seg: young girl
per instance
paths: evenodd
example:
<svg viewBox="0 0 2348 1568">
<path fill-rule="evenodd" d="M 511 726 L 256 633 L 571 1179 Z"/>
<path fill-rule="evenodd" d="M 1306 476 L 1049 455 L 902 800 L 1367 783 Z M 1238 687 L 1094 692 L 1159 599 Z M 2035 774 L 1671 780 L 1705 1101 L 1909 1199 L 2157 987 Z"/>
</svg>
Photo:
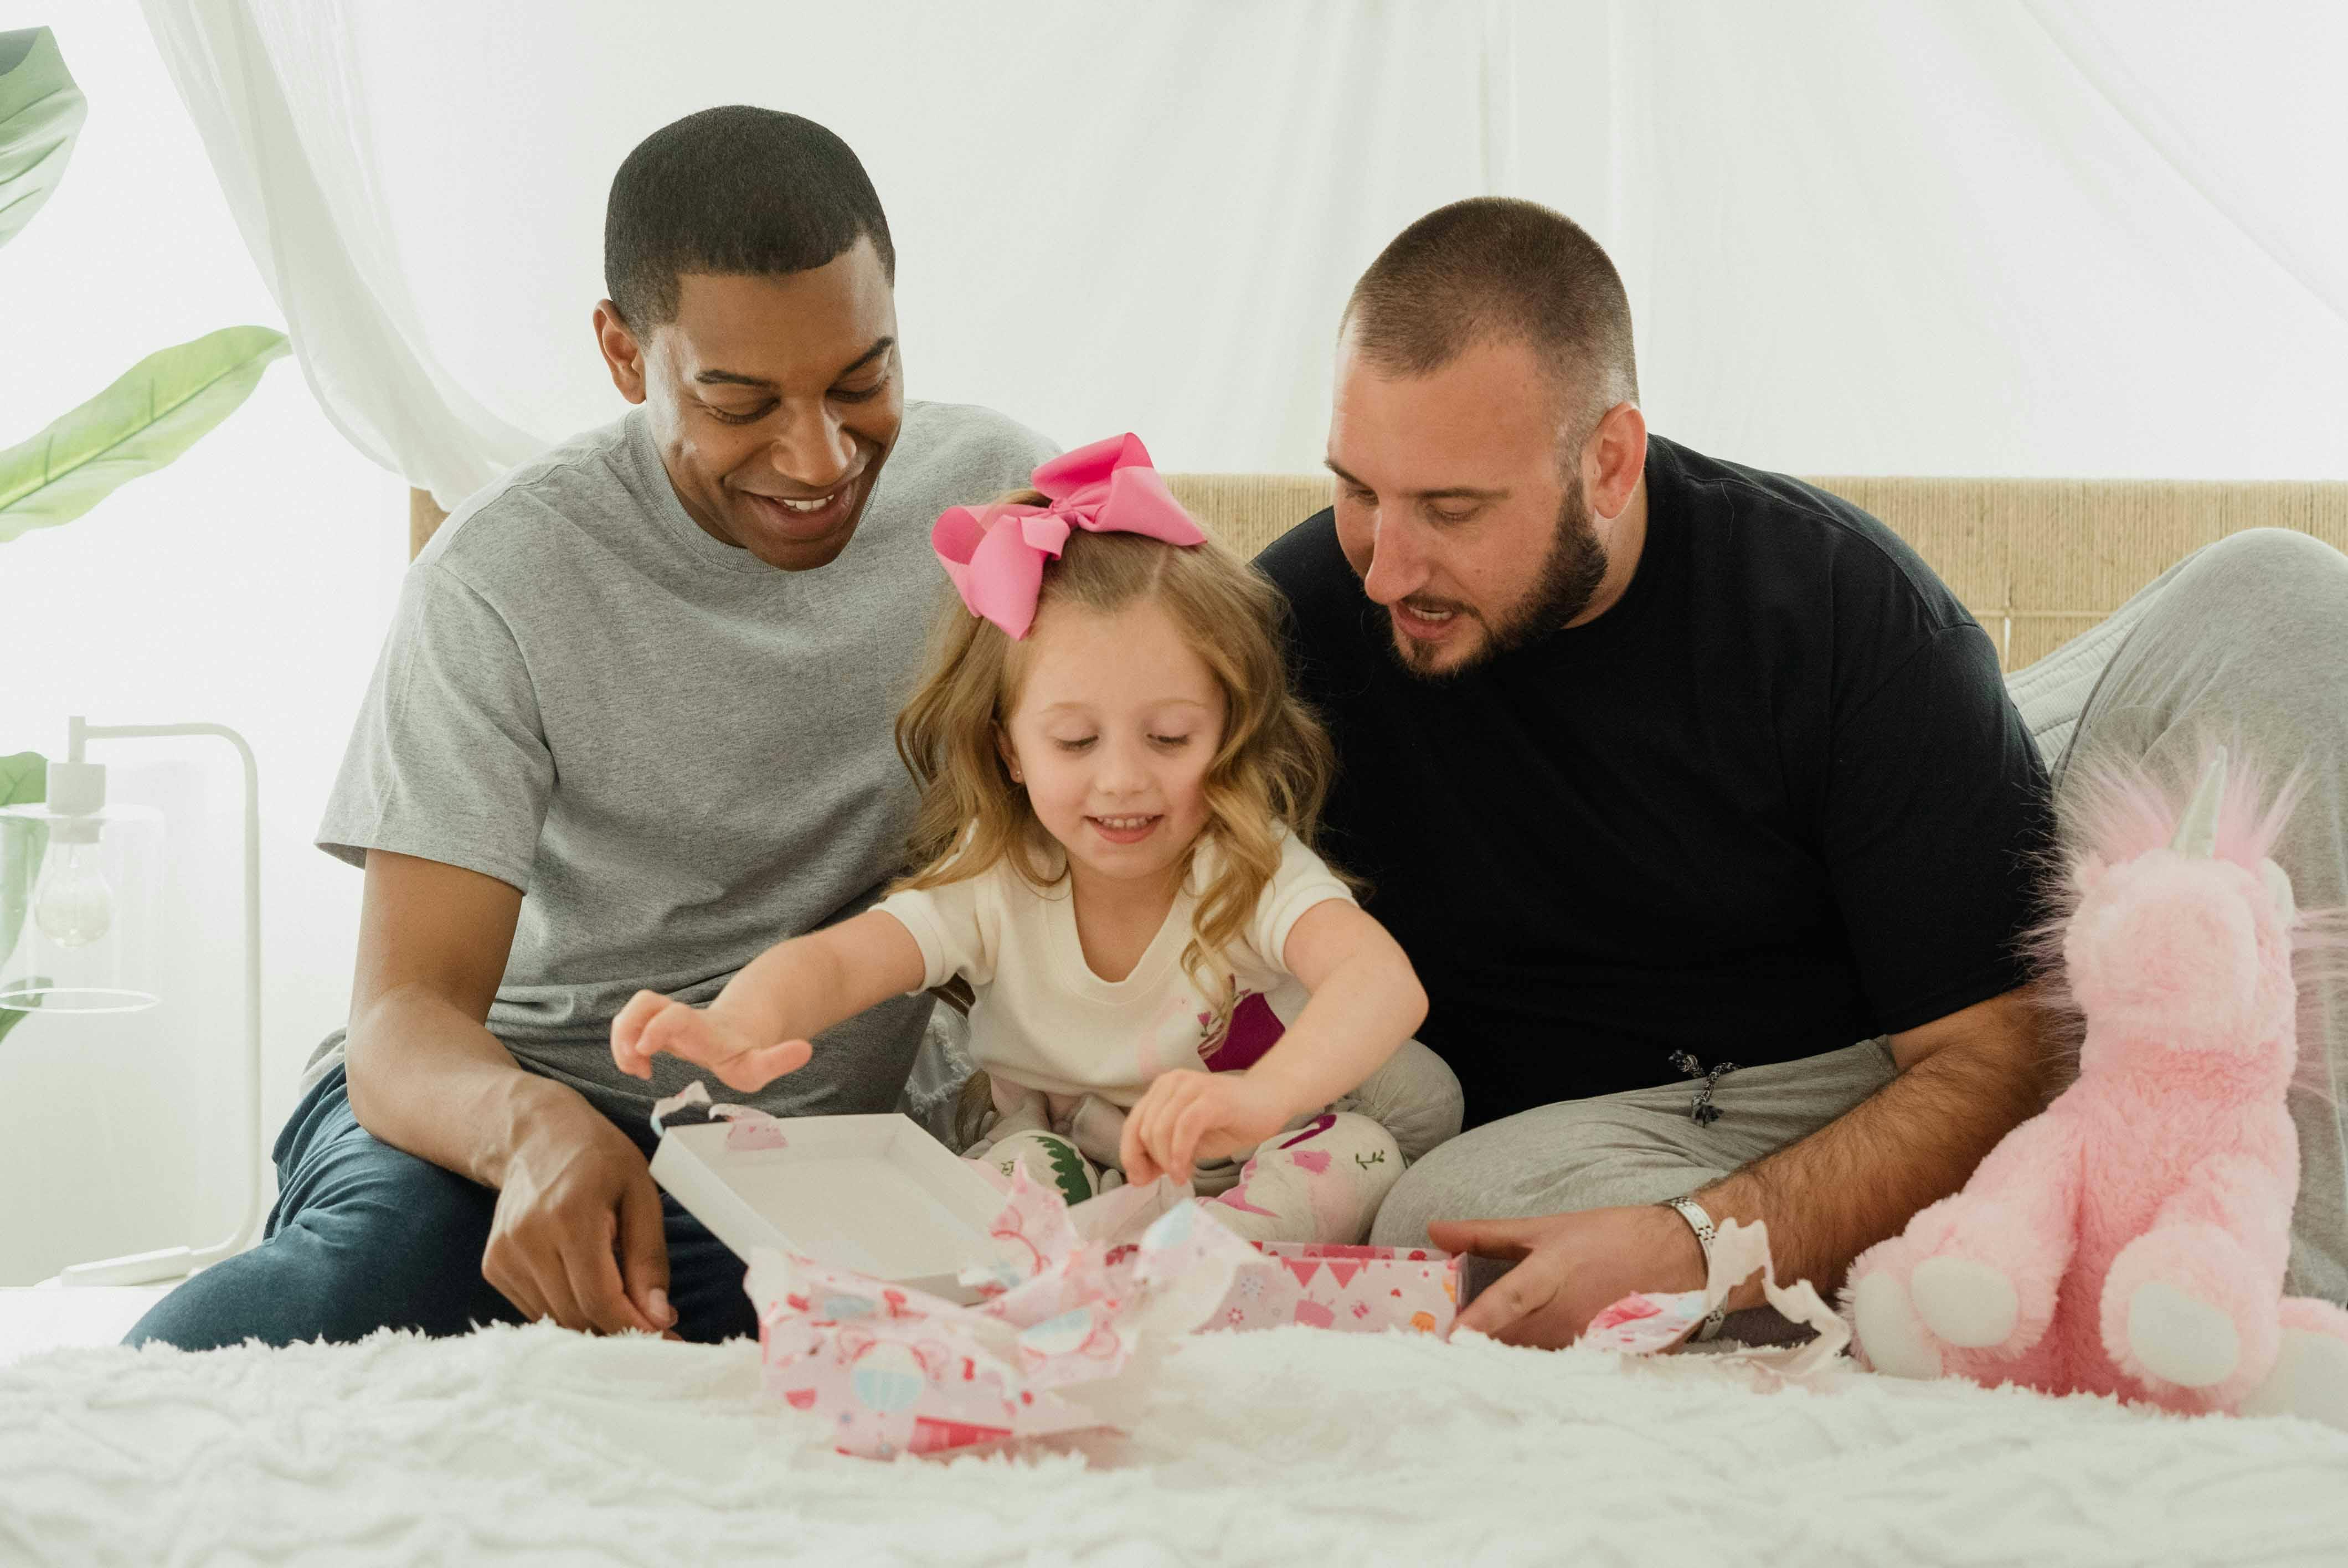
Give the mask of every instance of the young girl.
<svg viewBox="0 0 2348 1568">
<path fill-rule="evenodd" d="M 1309 846 L 1332 764 L 1326 735 L 1289 690 L 1276 632 L 1276 591 L 1196 527 L 1129 434 L 1073 452 L 1035 471 L 1035 492 L 939 518 L 932 541 L 963 600 L 941 623 L 922 684 L 898 721 L 898 747 L 922 790 L 912 843 L 918 872 L 868 913 L 774 948 L 738 973 L 705 1011 L 640 991 L 613 1022 L 614 1060 L 640 1078 L 664 1050 L 712 1069 L 726 1085 L 750 1091 L 808 1061 L 811 1037 L 891 995 L 964 979 L 973 989 L 969 1044 L 992 1098 L 977 1157 L 1006 1174 L 1020 1162 L 1076 1201 L 1116 1182 L 1170 1175 L 1214 1196 L 1219 1217 L 1251 1239 L 1359 1242 L 1406 1161 L 1459 1130 L 1461 1094 L 1447 1068 L 1411 1039 L 1426 1000 L 1406 956 Z"/>
</svg>

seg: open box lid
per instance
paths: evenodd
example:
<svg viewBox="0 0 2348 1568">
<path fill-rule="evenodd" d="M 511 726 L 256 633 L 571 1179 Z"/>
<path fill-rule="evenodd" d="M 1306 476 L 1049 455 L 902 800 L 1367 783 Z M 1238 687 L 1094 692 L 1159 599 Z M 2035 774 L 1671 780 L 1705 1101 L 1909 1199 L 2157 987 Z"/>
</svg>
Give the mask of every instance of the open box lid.
<svg viewBox="0 0 2348 1568">
<path fill-rule="evenodd" d="M 781 1123 L 782 1147 L 729 1147 L 732 1125 L 722 1122 L 665 1128 L 650 1168 L 656 1181 L 746 1263 L 756 1247 L 766 1246 L 965 1304 L 978 1297 L 957 1282 L 962 1270 L 991 1262 L 996 1250 L 989 1233 L 1004 1198 L 989 1180 L 901 1113 L 797 1117 Z"/>
</svg>

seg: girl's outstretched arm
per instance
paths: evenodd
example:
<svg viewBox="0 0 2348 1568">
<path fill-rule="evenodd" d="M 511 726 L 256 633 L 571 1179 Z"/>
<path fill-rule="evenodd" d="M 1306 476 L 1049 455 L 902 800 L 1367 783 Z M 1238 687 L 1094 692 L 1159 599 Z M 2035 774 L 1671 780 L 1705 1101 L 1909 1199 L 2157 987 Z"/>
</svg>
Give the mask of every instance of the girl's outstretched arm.
<svg viewBox="0 0 2348 1568">
<path fill-rule="evenodd" d="M 614 1061 L 623 1071 L 648 1080 L 653 1055 L 664 1051 L 709 1068 L 730 1088 L 750 1091 L 804 1065 L 812 1053 L 811 1037 L 891 997 L 919 989 L 927 971 L 921 949 L 908 928 L 892 916 L 874 908 L 832 927 L 778 943 L 737 973 L 705 1010 L 649 991 L 638 991 L 613 1021 L 612 1045 Z"/>
<path fill-rule="evenodd" d="M 1338 1100 L 1375 1072 L 1426 1019 L 1428 1001 L 1412 966 L 1397 943 L 1376 920 L 1350 902 L 1333 898 L 1309 908 L 1292 927 L 1282 956 L 1287 968 L 1311 992 L 1309 1002 L 1275 1046 L 1243 1073 L 1169 1072 L 1158 1078 L 1127 1120 L 1119 1157 L 1129 1180 L 1141 1184 L 1166 1173 L 1186 1181 L 1197 1158 L 1215 1158 L 1260 1143 L 1300 1113 Z"/>
</svg>

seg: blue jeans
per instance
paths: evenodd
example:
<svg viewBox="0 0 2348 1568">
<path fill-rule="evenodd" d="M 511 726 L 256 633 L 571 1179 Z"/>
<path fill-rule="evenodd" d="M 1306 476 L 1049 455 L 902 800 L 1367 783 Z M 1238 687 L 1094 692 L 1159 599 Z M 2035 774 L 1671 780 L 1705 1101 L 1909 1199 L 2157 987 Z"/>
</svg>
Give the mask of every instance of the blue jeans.
<svg viewBox="0 0 2348 1568">
<path fill-rule="evenodd" d="M 129 1346 L 156 1341 L 189 1349 L 216 1348 L 256 1338 L 271 1346 L 313 1340 L 352 1342 L 386 1327 L 451 1337 L 488 1323 L 520 1323 L 523 1317 L 480 1273 L 497 1195 L 493 1191 L 378 1141 L 358 1124 L 349 1107 L 343 1068 L 336 1066 L 308 1092 L 289 1119 L 273 1149 L 281 1192 L 259 1246 L 199 1272 L 157 1303 L 125 1338 Z M 757 1332 L 756 1315 L 743 1288 L 744 1263 L 664 1193 L 662 1199 L 677 1334 L 707 1343 Z M 648 1132 L 623 1127 L 641 1145 Z"/>
</svg>

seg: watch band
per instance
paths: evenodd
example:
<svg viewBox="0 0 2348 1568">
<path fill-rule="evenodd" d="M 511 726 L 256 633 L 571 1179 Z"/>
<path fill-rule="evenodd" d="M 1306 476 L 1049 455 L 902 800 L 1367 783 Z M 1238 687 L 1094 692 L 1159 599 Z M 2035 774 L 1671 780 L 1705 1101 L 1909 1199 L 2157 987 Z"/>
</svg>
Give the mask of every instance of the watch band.
<svg viewBox="0 0 2348 1568">
<path fill-rule="evenodd" d="M 1665 1200 L 1664 1205 L 1678 1213 L 1694 1233 L 1704 1256 L 1708 1282 L 1716 1228 L 1707 1212 L 1689 1194 Z M 1707 1342 L 1720 1332 L 1727 1313 L 1725 1301 L 1704 1319 L 1691 1337 L 1695 1340 Z"/>
</svg>

